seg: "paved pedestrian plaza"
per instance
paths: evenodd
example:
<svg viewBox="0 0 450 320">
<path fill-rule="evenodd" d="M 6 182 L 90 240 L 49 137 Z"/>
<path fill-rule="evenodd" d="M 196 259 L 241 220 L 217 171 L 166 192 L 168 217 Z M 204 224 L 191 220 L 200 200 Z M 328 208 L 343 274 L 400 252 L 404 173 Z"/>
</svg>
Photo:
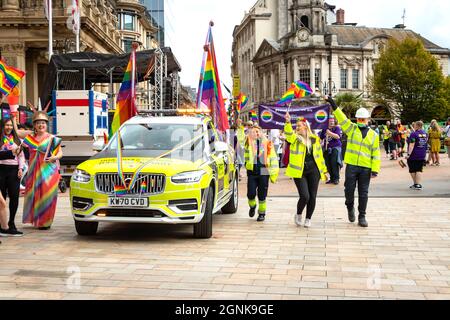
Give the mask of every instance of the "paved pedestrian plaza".
<svg viewBox="0 0 450 320">
<path fill-rule="evenodd" d="M 417 193 L 395 198 L 395 188 L 384 199 L 382 194 L 370 200 L 368 213 L 369 229 L 362 229 L 347 221 L 343 197 L 324 197 L 327 186 L 322 186 L 311 230 L 295 227 L 293 216 L 297 200 L 288 188 L 289 179 L 284 178 L 278 186 L 271 185 L 273 196 L 269 198 L 267 221 L 261 224 L 248 218 L 243 178 L 241 185 L 240 209 L 236 215 L 215 215 L 213 225 L 214 237 L 206 241 L 192 238 L 192 226 L 178 226 L 108 224 L 100 225 L 98 236 L 83 238 L 76 234 L 70 212 L 68 195 L 60 195 L 55 224 L 50 231 L 40 231 L 24 226 L 25 237 L 15 239 L 3 239 L 0 248 L 0 298 L 7 299 L 247 299 L 281 299 L 292 300 L 315 299 L 450 299 L 450 197 L 416 197 Z M 450 191 L 449 181 L 446 176 L 450 163 L 446 158 L 440 168 L 428 168 L 426 175 L 435 176 Z M 389 171 L 372 186 L 375 190 L 389 178 Z M 392 172 L 400 170 L 397 166 L 392 166 Z M 384 166 L 389 168 L 390 162 L 384 161 Z M 406 178 L 404 188 L 409 189 Z M 285 183 L 284 193 L 280 191 Z"/>
</svg>

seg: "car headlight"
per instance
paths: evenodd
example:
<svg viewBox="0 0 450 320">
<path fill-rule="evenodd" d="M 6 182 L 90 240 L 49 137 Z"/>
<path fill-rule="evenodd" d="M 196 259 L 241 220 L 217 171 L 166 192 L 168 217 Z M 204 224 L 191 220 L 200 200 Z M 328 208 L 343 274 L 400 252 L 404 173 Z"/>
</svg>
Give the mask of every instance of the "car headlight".
<svg viewBox="0 0 450 320">
<path fill-rule="evenodd" d="M 76 182 L 85 183 L 89 182 L 91 178 L 91 176 L 90 174 L 83 170 L 79 170 L 77 169 L 74 174 L 73 176 L 73 180 Z"/>
<path fill-rule="evenodd" d="M 202 177 L 206 172 L 202 170 L 198 171 L 187 172 L 181 173 L 174 176 L 171 179 L 172 182 L 178 184 L 185 184 L 196 183 L 200 181 Z"/>
</svg>

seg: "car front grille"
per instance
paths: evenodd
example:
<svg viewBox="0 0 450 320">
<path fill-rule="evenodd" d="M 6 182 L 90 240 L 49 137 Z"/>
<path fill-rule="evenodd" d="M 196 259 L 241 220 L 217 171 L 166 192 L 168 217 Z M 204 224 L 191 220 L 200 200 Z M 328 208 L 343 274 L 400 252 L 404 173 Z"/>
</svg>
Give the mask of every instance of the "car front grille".
<svg viewBox="0 0 450 320">
<path fill-rule="evenodd" d="M 141 185 L 145 181 L 147 184 L 147 191 L 142 193 L 144 195 L 151 195 L 158 194 L 163 192 L 165 187 L 166 178 L 164 175 L 156 174 L 140 174 L 137 181 L 131 190 L 126 193 L 132 195 L 141 194 Z M 114 186 L 118 186 L 122 184 L 118 174 L 116 173 L 103 173 L 95 175 L 95 187 L 97 192 L 110 195 L 114 194 Z M 128 184 L 132 178 L 132 174 L 124 174 L 125 178 Z"/>
</svg>

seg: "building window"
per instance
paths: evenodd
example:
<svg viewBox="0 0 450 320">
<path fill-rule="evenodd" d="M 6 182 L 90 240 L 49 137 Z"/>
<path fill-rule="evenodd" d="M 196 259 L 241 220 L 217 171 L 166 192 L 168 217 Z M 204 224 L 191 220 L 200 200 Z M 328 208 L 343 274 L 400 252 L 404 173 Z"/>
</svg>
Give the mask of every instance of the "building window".
<svg viewBox="0 0 450 320">
<path fill-rule="evenodd" d="M 315 69 L 315 88 L 320 88 L 321 76 L 321 69 Z M 313 87 L 312 89 L 314 89 Z"/>
<path fill-rule="evenodd" d="M 340 81 L 341 83 L 340 88 L 343 89 L 347 89 L 348 74 L 347 69 L 341 69 L 340 76 Z"/>
<path fill-rule="evenodd" d="M 352 88 L 355 89 L 359 89 L 359 81 L 360 73 L 358 69 L 353 69 L 352 76 Z"/>
<path fill-rule="evenodd" d="M 311 77 L 310 74 L 310 69 L 300 69 L 299 72 L 300 80 L 308 84 L 310 84 Z"/>
<path fill-rule="evenodd" d="M 128 38 L 124 38 L 123 41 L 123 50 L 128 53 L 129 52 L 131 52 L 132 48 L 132 44 L 134 40 L 135 39 Z"/>
<path fill-rule="evenodd" d="M 124 20 L 123 26 L 123 30 L 125 30 L 134 31 L 135 29 L 134 20 L 134 16 L 129 14 L 123 14 L 123 22 Z"/>
</svg>

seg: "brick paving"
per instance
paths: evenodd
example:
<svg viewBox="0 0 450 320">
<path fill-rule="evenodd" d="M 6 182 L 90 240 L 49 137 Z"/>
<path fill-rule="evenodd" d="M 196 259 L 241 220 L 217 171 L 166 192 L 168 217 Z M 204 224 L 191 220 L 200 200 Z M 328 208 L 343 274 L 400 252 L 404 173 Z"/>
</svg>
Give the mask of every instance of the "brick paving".
<svg viewBox="0 0 450 320">
<path fill-rule="evenodd" d="M 4 239 L 0 249 L 0 299 L 192 299 L 373 299 L 450 299 L 450 199 L 383 199 L 383 206 L 371 206 L 368 213 L 370 229 L 361 229 L 347 222 L 342 198 L 319 198 L 312 229 L 296 228 L 293 219 L 294 198 L 269 198 L 268 206 L 270 214 L 264 225 L 248 219 L 245 199 L 241 199 L 241 206 L 237 215 L 218 215 L 214 217 L 214 238 L 207 240 L 193 240 L 191 226 L 173 226 L 110 224 L 101 225 L 98 236 L 86 238 L 77 237 L 70 214 L 68 197 L 60 197 L 56 221 L 52 230 L 45 233 L 25 226 L 26 237 L 16 239 Z M 74 287 L 73 274 L 78 269 L 81 273 L 79 287 Z"/>
</svg>

